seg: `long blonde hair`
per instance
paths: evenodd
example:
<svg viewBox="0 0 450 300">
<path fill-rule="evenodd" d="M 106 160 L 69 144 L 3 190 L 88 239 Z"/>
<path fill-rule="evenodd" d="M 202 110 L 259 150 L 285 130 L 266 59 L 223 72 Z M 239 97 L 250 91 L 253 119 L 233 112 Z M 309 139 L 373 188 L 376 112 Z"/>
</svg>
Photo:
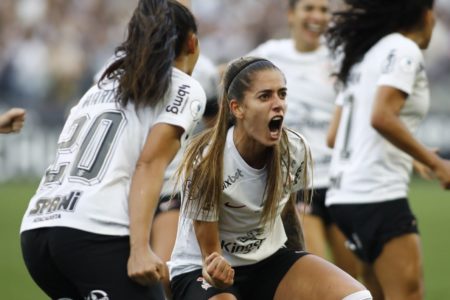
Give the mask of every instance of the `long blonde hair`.
<svg viewBox="0 0 450 300">
<path fill-rule="evenodd" d="M 187 148 L 178 172 L 179 181 L 182 174 L 186 177 L 183 186 L 183 211 L 194 211 L 197 215 L 201 214 L 218 218 L 220 201 L 223 190 L 223 167 L 224 151 L 228 129 L 235 124 L 235 119 L 229 108 L 229 100 L 236 99 L 240 104 L 244 99 L 244 93 L 250 88 L 256 73 L 266 70 L 276 70 L 281 72 L 271 61 L 257 57 L 244 57 L 231 62 L 224 73 L 221 85 L 221 105 L 218 119 L 214 127 L 203 132 L 194 138 Z M 264 196 L 266 196 L 261 219 L 261 223 L 266 224 L 268 221 L 271 225 L 276 217 L 278 204 L 286 189 L 292 185 L 291 171 L 292 164 L 286 131 L 283 127 L 280 143 L 268 149 L 266 169 L 268 175 Z M 305 187 L 303 191 L 307 190 L 306 167 L 309 163 L 305 163 L 302 171 Z M 303 159 L 307 162 L 309 154 L 305 150 L 305 155 Z"/>
</svg>

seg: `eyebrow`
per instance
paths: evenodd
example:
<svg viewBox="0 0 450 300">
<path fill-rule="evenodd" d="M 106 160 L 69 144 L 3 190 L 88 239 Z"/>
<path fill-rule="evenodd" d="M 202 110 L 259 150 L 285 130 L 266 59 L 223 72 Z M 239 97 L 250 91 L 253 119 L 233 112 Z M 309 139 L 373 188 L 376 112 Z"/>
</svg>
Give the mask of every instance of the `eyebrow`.
<svg viewBox="0 0 450 300">
<path fill-rule="evenodd" d="M 270 93 L 274 92 L 274 91 L 275 90 L 269 89 L 266 89 L 258 91 L 257 90 L 256 94 L 265 93 L 270 92 Z M 282 91 L 287 91 L 287 89 L 288 88 L 285 87 L 281 88 L 277 90 L 275 92 Z"/>
</svg>

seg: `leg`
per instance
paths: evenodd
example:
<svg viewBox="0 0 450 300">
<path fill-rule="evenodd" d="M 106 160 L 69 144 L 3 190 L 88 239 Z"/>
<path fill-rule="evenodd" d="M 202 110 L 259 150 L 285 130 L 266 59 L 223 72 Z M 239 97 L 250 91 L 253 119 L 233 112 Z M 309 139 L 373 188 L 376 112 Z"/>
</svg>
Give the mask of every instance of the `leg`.
<svg viewBox="0 0 450 300">
<path fill-rule="evenodd" d="M 275 295 L 275 300 L 290 299 L 310 299 L 331 300 L 342 299 L 354 293 L 366 290 L 363 285 L 346 273 L 332 264 L 321 258 L 313 255 L 306 255 L 295 262 L 284 277 L 278 286 Z M 355 298 L 358 299 L 365 299 L 363 298 Z"/>
<path fill-rule="evenodd" d="M 170 210 L 159 213 L 155 216 L 152 227 L 151 236 L 151 242 L 152 250 L 165 262 L 169 261 L 175 243 L 177 231 L 179 212 L 179 210 Z M 165 290 L 166 295 L 171 296 L 169 277 L 161 279 Z M 167 265 L 165 265 L 167 269 L 165 274 L 169 274 L 169 269 L 168 271 Z"/>
<path fill-rule="evenodd" d="M 361 273 L 362 281 L 365 285 L 370 291 L 374 299 L 375 300 L 385 300 L 382 288 L 376 276 L 373 266 L 370 265 L 366 263 L 362 263 Z"/>
<path fill-rule="evenodd" d="M 328 226 L 327 232 L 327 236 L 329 241 L 334 263 L 340 268 L 342 269 L 352 276 L 357 279 L 361 273 L 361 269 L 362 267 L 360 262 L 358 259 L 345 245 L 347 239 L 344 235 L 334 223 L 333 223 Z"/>
<path fill-rule="evenodd" d="M 178 210 L 172 210 L 168 211 L 162 212 L 155 216 L 152 227 L 151 237 L 151 241 L 152 249 L 163 261 L 167 262 L 170 258 L 175 241 L 177 232 L 179 212 Z"/>
<path fill-rule="evenodd" d="M 392 239 L 385 244 L 380 256 L 375 260 L 374 267 L 375 273 L 382 287 L 387 300 L 395 299 L 396 300 L 419 300 L 424 299 L 423 268 L 420 239 L 417 233 L 410 233 Z"/>
<path fill-rule="evenodd" d="M 313 215 L 309 214 L 301 213 L 302 228 L 303 228 L 305 240 L 306 250 L 311 253 L 319 256 L 323 258 L 327 258 L 327 247 L 326 240 L 325 227 L 320 217 Z"/>
</svg>

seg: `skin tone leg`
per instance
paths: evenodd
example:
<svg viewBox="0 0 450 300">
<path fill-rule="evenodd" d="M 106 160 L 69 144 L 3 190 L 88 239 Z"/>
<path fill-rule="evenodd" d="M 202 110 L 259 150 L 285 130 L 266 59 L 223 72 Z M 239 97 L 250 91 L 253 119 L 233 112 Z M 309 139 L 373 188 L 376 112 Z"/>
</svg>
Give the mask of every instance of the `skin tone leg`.
<svg viewBox="0 0 450 300">
<path fill-rule="evenodd" d="M 342 232 L 338 228 L 335 224 L 328 225 L 327 235 L 331 250 L 333 258 L 333 262 L 340 268 L 349 273 L 352 277 L 357 278 L 361 273 L 361 265 L 356 256 L 345 246 L 346 238 Z"/>
<path fill-rule="evenodd" d="M 376 276 L 373 266 L 372 266 L 368 264 L 362 263 L 361 274 L 362 280 L 367 288 L 369 289 L 372 295 L 374 300 L 383 300 L 385 299 L 382 288 Z"/>
<path fill-rule="evenodd" d="M 416 234 L 407 234 L 393 239 L 385 245 L 381 254 L 374 263 L 374 267 L 375 273 L 383 289 L 386 300 L 420 300 L 424 299 L 423 269 L 421 248 L 420 237 Z"/>
<path fill-rule="evenodd" d="M 161 258 L 164 263 L 166 263 L 170 258 L 175 241 L 177 232 L 177 228 L 179 212 L 178 210 L 170 210 L 170 211 L 159 213 L 154 219 L 151 234 L 151 242 L 152 248 L 156 255 Z M 166 295 L 171 295 L 169 278 L 167 277 L 161 279 L 166 293 Z M 169 274 L 168 269 L 166 264 L 164 264 L 167 272 L 164 274 Z"/>
<path fill-rule="evenodd" d="M 208 299 L 210 300 L 237 300 L 234 295 L 227 293 L 222 293 L 224 294 L 219 294 L 214 296 L 210 298 Z"/>
<path fill-rule="evenodd" d="M 309 299 L 332 300 L 341 299 L 355 292 L 365 290 L 365 287 L 349 275 L 334 265 L 323 259 L 314 255 L 306 255 L 297 261 L 289 270 L 280 283 L 275 294 L 274 300 L 293 299 Z"/>
</svg>

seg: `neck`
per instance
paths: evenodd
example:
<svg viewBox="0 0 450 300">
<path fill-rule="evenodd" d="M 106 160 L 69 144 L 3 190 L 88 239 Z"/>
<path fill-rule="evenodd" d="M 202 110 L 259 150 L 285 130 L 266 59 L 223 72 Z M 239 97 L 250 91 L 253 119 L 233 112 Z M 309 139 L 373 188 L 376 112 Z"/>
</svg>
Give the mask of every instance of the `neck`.
<svg viewBox="0 0 450 300">
<path fill-rule="evenodd" d="M 181 55 L 175 59 L 173 63 L 173 66 L 187 74 L 190 75 L 192 74 L 192 70 L 190 67 L 189 61 L 187 57 Z"/>
<path fill-rule="evenodd" d="M 266 164 L 268 149 L 266 146 L 262 145 L 244 133 L 239 130 L 235 127 L 233 134 L 233 140 L 236 148 L 241 156 L 247 164 L 253 168 L 258 169 L 262 169 Z"/>
</svg>

